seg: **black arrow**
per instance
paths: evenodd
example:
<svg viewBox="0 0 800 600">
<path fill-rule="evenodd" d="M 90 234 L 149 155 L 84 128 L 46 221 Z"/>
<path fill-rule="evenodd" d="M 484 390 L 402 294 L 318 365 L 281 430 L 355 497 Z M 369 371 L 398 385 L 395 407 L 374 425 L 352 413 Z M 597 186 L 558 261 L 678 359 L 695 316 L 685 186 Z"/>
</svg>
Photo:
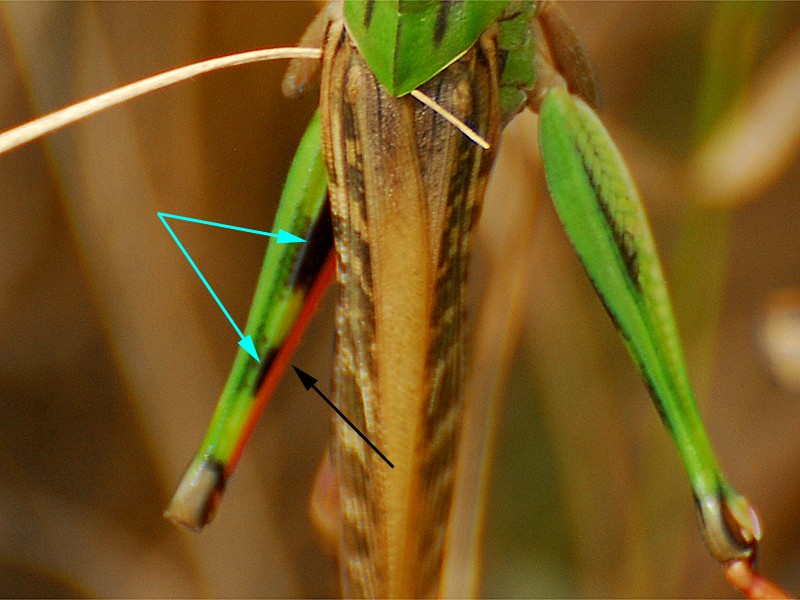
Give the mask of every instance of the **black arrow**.
<svg viewBox="0 0 800 600">
<path fill-rule="evenodd" d="M 340 417 L 368 444 L 391 468 L 395 468 L 393 464 L 336 406 L 316 387 L 317 379 L 293 365 L 295 371 L 306 390 L 313 389 Z"/>
</svg>

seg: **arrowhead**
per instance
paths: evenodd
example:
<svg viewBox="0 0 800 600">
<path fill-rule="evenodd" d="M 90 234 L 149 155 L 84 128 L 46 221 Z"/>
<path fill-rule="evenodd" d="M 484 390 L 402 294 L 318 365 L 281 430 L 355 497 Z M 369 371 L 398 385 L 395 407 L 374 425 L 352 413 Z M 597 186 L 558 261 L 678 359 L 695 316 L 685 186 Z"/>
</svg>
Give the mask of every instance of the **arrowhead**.
<svg viewBox="0 0 800 600">
<path fill-rule="evenodd" d="M 305 243 L 306 240 L 283 230 L 279 229 L 277 236 L 277 243 L 281 244 L 284 243 Z"/>
<path fill-rule="evenodd" d="M 301 370 L 293 365 L 293 368 L 298 376 L 303 386 L 308 390 L 314 386 L 318 380 Z"/>
<path fill-rule="evenodd" d="M 252 338 L 248 335 L 237 343 L 253 357 L 256 361 L 261 362 L 256 351 Z"/>
</svg>

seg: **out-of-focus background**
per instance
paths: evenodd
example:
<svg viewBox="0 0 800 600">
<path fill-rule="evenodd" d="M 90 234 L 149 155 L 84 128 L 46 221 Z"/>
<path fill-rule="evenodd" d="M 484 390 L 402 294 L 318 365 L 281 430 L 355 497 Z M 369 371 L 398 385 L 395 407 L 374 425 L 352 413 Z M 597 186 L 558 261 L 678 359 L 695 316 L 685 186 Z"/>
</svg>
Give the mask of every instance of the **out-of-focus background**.
<svg viewBox="0 0 800 600">
<path fill-rule="evenodd" d="M 234 334 L 155 216 L 160 211 L 269 230 L 286 168 L 316 100 L 286 101 L 278 89 L 285 65 L 267 63 L 210 75 L 145 98 L 0 157 L 0 590 L 0 596 L 223 597 L 328 596 L 336 593 L 334 562 L 321 550 L 306 514 L 313 475 L 326 442 L 329 410 L 288 375 L 269 405 L 223 501 L 216 522 L 199 536 L 180 531 L 160 516 L 201 438 L 237 346 Z M 759 507 L 765 529 L 759 567 L 787 588 L 800 593 L 800 265 L 800 114 L 800 4 L 616 3 L 566 3 L 566 8 L 595 60 L 607 124 L 628 160 L 645 197 L 668 273 L 691 370 L 712 439 L 730 480 Z M 535 117 L 524 117 L 509 129 L 487 202 L 476 250 L 472 407 L 494 402 L 483 421 L 496 424 L 483 551 L 482 596 L 728 597 L 733 594 L 698 536 L 689 488 L 677 457 L 611 324 L 592 292 L 546 199 L 536 154 Z M 199 59 L 252 48 L 294 44 L 318 8 L 316 3 L 6 3 L 0 4 L 0 130 L 128 81 Z M 244 323 L 265 243 L 254 236 L 176 223 L 178 233 L 238 323 Z M 327 383 L 330 374 L 333 294 L 329 293 L 293 362 Z"/>
</svg>

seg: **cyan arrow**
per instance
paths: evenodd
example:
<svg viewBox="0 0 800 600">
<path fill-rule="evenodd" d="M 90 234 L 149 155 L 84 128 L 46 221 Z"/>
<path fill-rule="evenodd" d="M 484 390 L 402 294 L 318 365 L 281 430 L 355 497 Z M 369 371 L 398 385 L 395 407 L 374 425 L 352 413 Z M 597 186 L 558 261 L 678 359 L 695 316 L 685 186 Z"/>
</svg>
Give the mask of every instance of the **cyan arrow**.
<svg viewBox="0 0 800 600">
<path fill-rule="evenodd" d="M 280 229 L 277 234 L 263 231 L 239 227 L 231 225 L 158 212 L 158 216 L 183 254 L 237 333 L 240 338 L 238 344 L 256 360 L 260 362 L 251 336 L 245 336 L 199 269 L 168 223 L 167 218 L 196 223 L 277 238 L 277 243 L 292 243 L 305 242 L 306 240 Z"/>
</svg>

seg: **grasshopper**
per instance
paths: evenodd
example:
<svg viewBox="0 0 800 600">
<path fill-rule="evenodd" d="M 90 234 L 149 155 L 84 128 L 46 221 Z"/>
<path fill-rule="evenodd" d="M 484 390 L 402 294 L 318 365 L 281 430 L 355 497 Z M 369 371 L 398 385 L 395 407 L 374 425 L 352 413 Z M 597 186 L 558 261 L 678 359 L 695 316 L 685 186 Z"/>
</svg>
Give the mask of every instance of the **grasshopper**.
<svg viewBox="0 0 800 600">
<path fill-rule="evenodd" d="M 277 222 L 312 241 L 303 250 L 270 248 L 251 317 L 263 366 L 253 364 L 240 353 L 223 397 L 223 406 L 170 511 L 179 520 L 197 528 L 209 520 L 243 444 L 257 388 L 274 379 L 289 350 L 290 340 L 313 308 L 334 271 L 329 248 L 335 243 L 340 294 L 335 397 L 400 466 L 400 475 L 379 471 L 384 467 L 337 421 L 333 453 L 344 523 L 340 536 L 342 586 L 346 595 L 409 596 L 438 594 L 436 577 L 445 553 L 452 464 L 460 410 L 464 328 L 463 292 L 470 241 L 501 129 L 525 104 L 540 115 L 542 153 L 550 191 L 564 226 L 612 319 L 617 324 L 680 451 L 690 477 L 706 543 L 720 561 L 751 559 L 759 533 L 757 518 L 746 499 L 729 485 L 719 470 L 695 408 L 657 258 L 636 190 L 620 156 L 594 112 L 591 72 L 576 39 L 554 7 L 521 3 L 407 4 L 346 2 L 329 6 L 309 32 L 308 42 L 323 32 L 321 118 L 313 122 L 300 149 Z M 489 141 L 489 150 L 482 150 L 408 95 L 420 88 Z M 401 39 L 406 28 L 426 36 L 444 52 L 421 61 L 412 60 L 417 38 Z M 374 31 L 373 22 L 397 33 L 398 45 L 382 48 L 387 30 Z M 535 42 L 530 24 L 536 21 L 546 43 Z M 327 214 L 325 172 L 329 178 L 332 215 Z M 230 407 L 245 404 L 246 417 Z M 297 180 L 310 181 L 302 190 Z"/>
<path fill-rule="evenodd" d="M 341 525 L 339 532 L 340 577 L 344 595 L 384 597 L 438 595 L 440 570 L 447 552 L 447 531 L 463 395 L 464 288 L 469 257 L 470 232 L 480 212 L 486 182 L 501 128 L 526 106 L 540 114 L 540 143 L 548 186 L 565 229 L 608 312 L 620 332 L 681 455 L 690 478 L 703 535 L 710 552 L 722 562 L 752 559 L 761 530 L 753 507 L 726 480 L 718 466 L 696 408 L 660 266 L 641 203 L 625 164 L 595 113 L 596 92 L 589 62 L 559 9 L 552 4 L 508 3 L 339 2 L 328 5 L 309 29 L 301 45 L 322 45 L 321 138 L 314 120 L 293 168 L 322 182 L 322 155 L 327 173 L 339 289 L 334 397 L 336 402 L 399 466 L 389 472 L 345 423 L 335 422 L 331 455 L 338 488 Z M 256 345 L 270 360 L 258 369 L 240 353 L 211 429 L 168 511 L 174 519 L 197 529 L 210 519 L 239 450 L 226 444 L 240 405 L 249 406 L 275 355 L 281 363 L 289 316 L 276 327 L 270 314 L 279 304 L 271 295 L 282 289 L 296 316 L 311 310 L 317 296 L 310 292 L 305 310 L 299 307 L 309 285 L 287 280 L 258 291 L 250 321 L 286 333 L 269 338 L 263 327 L 255 335 Z M 282 207 L 297 206 L 289 221 L 276 220 L 276 227 L 292 225 L 320 244 L 314 266 L 322 281 L 330 276 L 328 220 L 323 190 L 316 188 L 313 209 L 287 199 Z M 481 149 L 408 95 L 420 88 L 487 139 L 488 149 Z M 267 272 L 307 272 L 305 260 L 275 246 Z M 302 87 L 310 76 L 293 66 L 285 87 Z M 419 43 L 436 49 L 430 56 L 418 56 Z M 531 23 L 537 23 L 544 40 L 536 41 Z M 296 188 L 293 170 L 286 191 Z"/>
</svg>

